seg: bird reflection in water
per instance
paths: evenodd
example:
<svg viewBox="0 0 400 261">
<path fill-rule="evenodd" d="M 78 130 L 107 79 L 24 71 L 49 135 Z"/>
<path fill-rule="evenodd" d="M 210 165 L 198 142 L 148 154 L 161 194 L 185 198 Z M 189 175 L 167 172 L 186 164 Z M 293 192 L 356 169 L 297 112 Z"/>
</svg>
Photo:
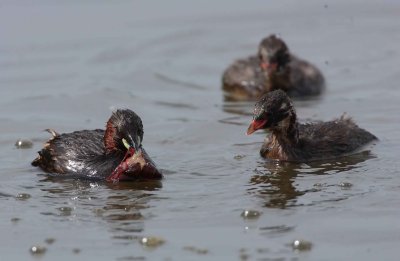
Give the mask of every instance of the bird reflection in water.
<svg viewBox="0 0 400 261">
<path fill-rule="evenodd" d="M 88 219 L 92 220 L 98 218 L 105 221 L 109 225 L 111 234 L 114 239 L 121 240 L 121 244 L 127 244 L 133 239 L 137 238 L 144 229 L 144 222 L 148 218 L 148 214 L 144 215 L 142 210 L 150 208 L 148 204 L 150 200 L 156 197 L 156 191 L 162 189 L 162 182 L 156 180 L 132 182 L 106 183 L 101 181 L 83 180 L 63 179 L 58 177 L 45 176 L 47 177 L 40 182 L 44 183 L 42 191 L 48 192 L 44 198 L 51 199 L 46 201 L 47 208 L 56 210 L 58 206 L 67 204 L 73 208 L 73 216 L 67 217 L 60 221 L 78 220 L 85 221 Z M 56 213 L 47 213 L 47 215 L 62 217 Z"/>
<path fill-rule="evenodd" d="M 329 175 L 344 171 L 349 171 L 361 167 L 361 163 L 369 159 L 376 158 L 369 151 L 365 151 L 359 153 L 331 160 L 308 162 L 310 163 L 294 163 L 288 162 L 266 161 L 260 164 L 260 166 L 255 170 L 256 174 L 251 177 L 249 183 L 250 186 L 247 190 L 249 194 L 254 194 L 265 200 L 264 206 L 268 208 L 285 208 L 298 206 L 297 199 L 306 193 L 318 191 L 315 187 L 309 189 L 301 190 L 297 189 L 295 185 L 296 177 L 299 175 Z"/>
</svg>

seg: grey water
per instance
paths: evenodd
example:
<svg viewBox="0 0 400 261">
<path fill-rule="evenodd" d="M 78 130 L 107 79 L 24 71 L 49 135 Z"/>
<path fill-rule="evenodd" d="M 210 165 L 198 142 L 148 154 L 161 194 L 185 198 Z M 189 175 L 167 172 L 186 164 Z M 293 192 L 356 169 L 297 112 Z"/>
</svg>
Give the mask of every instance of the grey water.
<svg viewBox="0 0 400 261">
<path fill-rule="evenodd" d="M 400 2 L 387 0 L 378 3 L 372 0 L 332 1 L 241 1 L 235 0 L 171 1 L 20 1 L 2 0 L 0 4 L 0 232 L 0 260 L 341 260 L 397 260 L 400 241 L 400 135 L 400 44 Z M 280 34 L 293 52 L 318 66 L 327 78 L 327 90 L 320 98 L 294 102 L 300 120 L 330 120 L 346 112 L 361 126 L 380 138 L 378 143 L 355 155 L 311 164 L 281 164 L 266 161 L 258 155 L 265 133 L 246 136 L 245 132 L 251 119 L 253 102 L 226 102 L 220 86 L 222 72 L 234 60 L 255 53 L 260 39 L 272 33 Z M 117 108 L 130 108 L 140 115 L 144 124 L 144 147 L 165 174 L 163 181 L 113 184 L 98 182 L 50 178 L 30 164 L 49 136 L 43 129 L 51 128 L 63 133 L 83 129 L 103 128 L 112 111 Z M 34 146 L 21 149 L 14 147 L 18 139 L 32 140 Z M 307 247 L 293 248 L 294 240 L 300 240 Z"/>
</svg>

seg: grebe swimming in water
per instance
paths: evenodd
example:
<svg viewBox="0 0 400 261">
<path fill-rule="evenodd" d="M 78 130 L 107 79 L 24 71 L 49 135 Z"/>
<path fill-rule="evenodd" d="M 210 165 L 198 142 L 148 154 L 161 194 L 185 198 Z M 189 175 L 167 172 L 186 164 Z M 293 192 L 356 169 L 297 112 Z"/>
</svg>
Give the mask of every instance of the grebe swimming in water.
<svg viewBox="0 0 400 261">
<path fill-rule="evenodd" d="M 70 175 L 74 177 L 102 179 L 113 182 L 123 180 L 150 179 L 162 179 L 162 174 L 157 169 L 154 163 L 150 158 L 142 146 L 143 134 L 143 126 L 140 117 L 135 113 L 128 109 L 114 111 L 106 125 L 106 130 L 87 130 L 77 131 L 70 133 L 59 134 L 52 130 L 47 130 L 54 136 L 47 141 L 43 149 L 38 152 L 39 156 L 31 164 L 42 168 L 45 172 L 63 175 Z"/>
<path fill-rule="evenodd" d="M 275 90 L 264 95 L 256 104 L 254 110 L 254 117 L 247 131 L 248 136 L 257 130 L 264 129 L 271 131 L 269 135 L 266 139 L 260 151 L 261 156 L 275 160 L 303 162 L 314 160 L 333 158 L 351 153 L 372 141 L 377 139 L 374 135 L 365 130 L 360 128 L 349 118 L 343 116 L 333 121 L 302 124 L 298 123 L 296 113 L 290 99 L 284 91 L 280 90 Z"/>
<path fill-rule="evenodd" d="M 290 97 L 300 97 L 313 96 L 321 94 L 325 88 L 325 81 L 323 76 L 316 66 L 290 53 L 289 49 L 282 39 L 273 34 L 261 40 L 258 49 L 258 55 L 249 57 L 245 59 L 238 60 L 226 69 L 222 77 L 223 87 L 227 98 L 233 100 L 258 100 L 263 94 L 277 89 L 281 89 L 288 93 Z"/>
</svg>

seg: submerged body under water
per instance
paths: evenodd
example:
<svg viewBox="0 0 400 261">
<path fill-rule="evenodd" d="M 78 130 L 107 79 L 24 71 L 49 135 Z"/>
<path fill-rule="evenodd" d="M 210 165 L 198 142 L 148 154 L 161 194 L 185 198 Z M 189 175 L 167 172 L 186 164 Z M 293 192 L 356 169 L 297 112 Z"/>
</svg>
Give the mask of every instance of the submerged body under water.
<svg viewBox="0 0 400 261">
<path fill-rule="evenodd" d="M 17 3 L 5 1 L 0 9 L 1 30 L 0 56 L 1 114 L 0 157 L 1 257 L 10 260 L 31 260 L 39 256 L 51 260 L 87 259 L 95 256 L 99 260 L 341 260 L 351 256 L 358 260 L 397 260 L 400 229 L 397 224 L 400 211 L 397 206 L 400 180 L 398 154 L 400 143 L 398 139 L 400 99 L 398 66 L 400 55 L 398 48 L 400 22 L 398 18 L 399 3 L 387 0 L 377 6 L 371 1 L 342 1 L 325 4 L 318 1 L 274 3 L 233 1 L 188 3 L 178 0 L 167 3 L 124 3 L 64 1 L 56 3 L 45 0 L 39 3 Z M 254 53 L 260 40 L 271 33 L 280 34 L 297 55 L 313 62 L 324 74 L 327 86 L 321 97 L 294 101 L 298 118 L 302 122 L 313 120 L 329 121 L 347 112 L 358 124 L 378 137 L 379 143 L 356 154 L 331 160 L 306 163 L 278 163 L 260 158 L 259 151 L 266 133 L 262 131 L 251 136 L 244 135 L 252 116 L 254 102 L 225 102 L 221 84 L 222 71 L 234 60 Z M 143 144 L 166 178 L 156 181 L 113 183 L 52 177 L 29 165 L 48 138 L 45 127 L 66 133 L 76 130 L 103 128 L 111 112 L 118 108 L 132 108 L 142 119 L 145 133 Z M 30 145 L 14 145 L 19 139 L 32 141 Z"/>
</svg>

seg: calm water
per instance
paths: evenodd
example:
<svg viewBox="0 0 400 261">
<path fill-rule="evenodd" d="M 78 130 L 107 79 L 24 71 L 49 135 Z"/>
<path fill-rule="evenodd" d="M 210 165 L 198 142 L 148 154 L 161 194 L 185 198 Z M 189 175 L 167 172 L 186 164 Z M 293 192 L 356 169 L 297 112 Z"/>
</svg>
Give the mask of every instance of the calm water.
<svg viewBox="0 0 400 261">
<path fill-rule="evenodd" d="M 399 69 L 400 59 L 400 3 L 396 1 L 301 1 L 196 1 L 106 1 L 4 1 L 0 2 L 0 145 L 0 251 L 0 260 L 222 260 L 397 260 L 400 241 L 400 137 Z M 220 86 L 221 73 L 234 59 L 254 53 L 259 40 L 270 33 L 280 33 L 294 52 L 318 65 L 327 77 L 328 89 L 321 99 L 296 102 L 298 118 L 328 120 L 347 112 L 362 126 L 380 138 L 380 142 L 359 154 L 331 161 L 309 164 L 276 164 L 260 159 L 258 152 L 265 134 L 261 132 L 248 137 L 244 133 L 251 118 L 252 103 L 225 103 Z M 103 127 L 114 108 L 131 108 L 141 116 L 145 127 L 144 147 L 167 176 L 162 182 L 108 184 L 69 180 L 51 180 L 29 164 L 49 135 L 42 129 L 53 128 L 60 132 Z M 166 241 L 158 247 L 147 247 L 140 244 L 141 237 L 155 237 Z M 312 243 L 308 251 L 293 250 L 290 244 L 297 238 Z M 16 149 L 14 144 L 19 138 L 30 139 L 35 145 L 29 149 Z M 34 255 L 28 250 L 33 246 L 45 247 L 47 251 L 41 255 Z M 240 216 L 245 209 L 261 214 L 251 219 Z"/>
</svg>

